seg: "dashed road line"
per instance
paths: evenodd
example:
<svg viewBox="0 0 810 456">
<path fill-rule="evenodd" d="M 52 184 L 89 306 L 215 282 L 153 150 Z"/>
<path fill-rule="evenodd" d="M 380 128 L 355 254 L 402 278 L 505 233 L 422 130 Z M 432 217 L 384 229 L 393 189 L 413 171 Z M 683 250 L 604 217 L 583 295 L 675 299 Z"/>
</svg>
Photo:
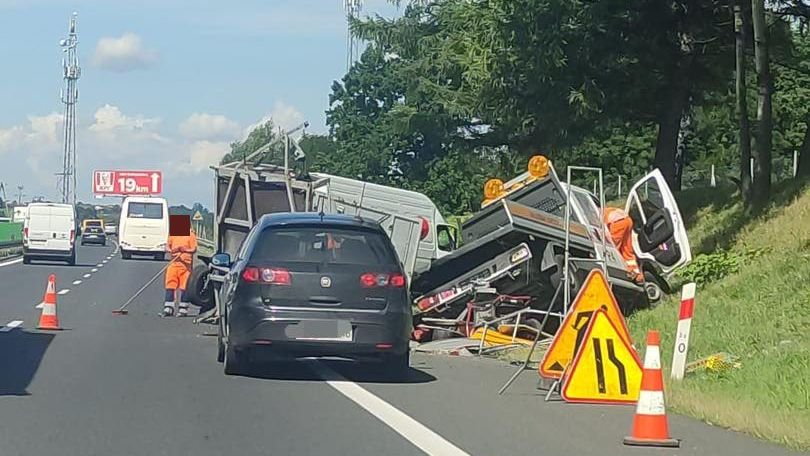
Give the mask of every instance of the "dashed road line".
<svg viewBox="0 0 810 456">
<path fill-rule="evenodd" d="M 92 275 L 89 273 L 87 273 L 83 275 L 83 278 L 87 279 L 88 278 Z"/>
<path fill-rule="evenodd" d="M 95 266 L 100 268 L 104 266 L 102 265 L 104 264 L 100 263 Z"/>
<path fill-rule="evenodd" d="M 106 259 L 101 262 L 104 264 L 108 263 L 109 260 L 106 260 Z"/>
<path fill-rule="evenodd" d="M 42 309 L 43 308 L 45 303 L 43 302 L 40 303 L 35 306 L 35 308 L 40 309 Z"/>
<path fill-rule="evenodd" d="M 309 366 L 325 380 L 327 384 L 380 420 L 424 452 L 430 455 L 469 456 L 467 453 L 395 407 L 357 384 L 346 379 L 322 363 L 317 361 Z"/>
<path fill-rule="evenodd" d="M 18 320 L 13 320 L 6 324 L 4 327 L 0 328 L 0 332 L 8 332 L 12 330 L 21 326 L 23 322 L 24 321 Z"/>
<path fill-rule="evenodd" d="M 98 268 L 92 268 L 91 270 L 91 274 L 92 273 L 98 272 Z"/>
<path fill-rule="evenodd" d="M 82 283 L 82 281 L 80 280 L 76 280 L 71 283 L 74 285 L 78 285 Z"/>
<path fill-rule="evenodd" d="M 56 294 L 60 295 L 64 295 L 70 292 L 70 289 L 62 289 Z"/>
</svg>

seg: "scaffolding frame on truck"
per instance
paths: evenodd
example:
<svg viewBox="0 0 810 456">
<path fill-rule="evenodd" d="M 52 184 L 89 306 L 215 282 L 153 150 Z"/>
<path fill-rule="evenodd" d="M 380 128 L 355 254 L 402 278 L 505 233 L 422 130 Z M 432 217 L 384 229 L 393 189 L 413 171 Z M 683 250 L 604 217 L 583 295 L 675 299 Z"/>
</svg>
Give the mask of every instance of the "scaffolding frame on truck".
<svg viewBox="0 0 810 456">
<path fill-rule="evenodd" d="M 294 149 L 296 158 L 304 158 L 304 152 L 291 135 L 309 126 L 306 122 L 288 131 L 280 130 L 276 138 L 239 160 L 220 165 L 209 166 L 215 172 L 215 184 L 214 191 L 216 204 L 214 218 L 213 243 L 213 253 L 228 253 L 234 257 L 242 241 L 263 214 L 275 212 L 293 212 L 310 211 L 312 196 L 315 187 L 320 182 L 296 177 L 290 166 L 290 150 Z M 276 210 L 272 207 L 257 204 L 256 193 L 260 191 L 273 191 L 272 187 L 283 186 L 286 203 Z M 279 165 L 253 162 L 270 151 L 272 147 L 282 142 L 284 146 L 284 165 Z M 218 293 L 213 292 L 214 306 L 209 310 L 199 315 L 193 322 L 198 323 L 203 322 L 217 324 L 221 313 Z M 215 266 L 204 260 L 209 265 L 208 282 L 222 285 L 227 268 Z"/>
<path fill-rule="evenodd" d="M 564 221 L 565 240 L 563 270 L 563 278 L 560 284 L 564 291 L 562 315 L 557 314 L 553 316 L 559 316 L 561 323 L 571 310 L 571 278 L 570 265 L 573 259 L 578 263 L 592 263 L 599 266 L 607 279 L 609 278 L 606 256 L 607 248 L 607 229 L 604 223 L 600 224 L 599 232 L 602 246 L 601 255 L 597 248 L 595 258 L 572 257 L 570 251 L 572 184 L 572 172 L 576 171 L 591 172 L 597 172 L 598 186 L 599 212 L 600 218 L 604 212 L 605 204 L 603 173 L 602 168 L 578 166 L 568 166 L 566 170 L 566 201 Z M 532 311 L 535 313 L 546 314 L 542 326 L 535 336 L 532 345 L 522 364 L 499 390 L 498 395 L 503 394 L 517 378 L 528 366 L 542 334 L 542 330 L 548 317 L 552 315 L 550 311 L 559 292 L 559 287 L 555 292 L 547 311 Z M 549 400 L 552 393 L 560 387 L 562 381 L 558 378 L 550 386 L 544 400 Z M 508 317 L 504 316 L 497 320 L 489 322 L 484 326 L 479 352 L 483 346 L 488 326 Z M 512 341 L 514 342 L 523 313 L 526 309 L 515 312 L 517 319 Z M 552 167 L 551 171 L 557 180 L 556 172 Z"/>
</svg>

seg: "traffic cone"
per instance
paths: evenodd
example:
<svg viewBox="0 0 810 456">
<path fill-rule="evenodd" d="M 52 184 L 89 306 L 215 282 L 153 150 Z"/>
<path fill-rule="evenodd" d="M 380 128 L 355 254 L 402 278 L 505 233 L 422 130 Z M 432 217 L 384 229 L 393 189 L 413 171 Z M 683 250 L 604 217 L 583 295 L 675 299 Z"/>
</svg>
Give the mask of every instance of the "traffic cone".
<svg viewBox="0 0 810 456">
<path fill-rule="evenodd" d="M 679 447 L 681 441 L 670 438 L 669 433 L 665 405 L 663 376 L 661 368 L 659 347 L 660 343 L 660 332 L 650 330 L 647 335 L 647 345 L 645 355 L 640 392 L 636 411 L 630 436 L 625 437 L 623 441 L 624 445 L 666 447 Z"/>
<path fill-rule="evenodd" d="M 48 283 L 43 303 L 41 315 L 38 326 L 38 329 L 51 330 L 61 330 L 57 314 L 56 306 L 57 302 L 57 296 L 55 290 L 55 275 L 51 274 L 48 279 Z"/>
</svg>

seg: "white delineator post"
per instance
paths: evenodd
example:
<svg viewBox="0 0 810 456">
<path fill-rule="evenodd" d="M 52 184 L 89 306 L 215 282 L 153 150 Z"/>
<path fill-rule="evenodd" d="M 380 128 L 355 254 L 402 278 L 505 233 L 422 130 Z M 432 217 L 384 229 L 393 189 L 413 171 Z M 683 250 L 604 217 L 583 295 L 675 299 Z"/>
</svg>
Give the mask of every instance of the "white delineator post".
<svg viewBox="0 0 810 456">
<path fill-rule="evenodd" d="M 687 283 L 682 290 L 682 297 L 679 315 L 679 322 L 677 328 L 671 374 L 671 378 L 677 380 L 682 380 L 684 375 L 688 350 L 692 316 L 694 312 L 694 302 L 696 287 L 696 283 Z"/>
</svg>

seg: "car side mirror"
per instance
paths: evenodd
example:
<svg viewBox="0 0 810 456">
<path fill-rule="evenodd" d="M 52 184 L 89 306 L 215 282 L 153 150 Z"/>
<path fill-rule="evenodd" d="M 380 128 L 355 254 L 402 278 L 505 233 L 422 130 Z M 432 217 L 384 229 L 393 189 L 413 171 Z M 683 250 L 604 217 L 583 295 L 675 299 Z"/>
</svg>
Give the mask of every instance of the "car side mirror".
<svg viewBox="0 0 810 456">
<path fill-rule="evenodd" d="M 218 253 L 213 256 L 211 262 L 212 266 L 225 267 L 230 267 L 231 263 L 231 259 L 229 254 L 225 253 Z"/>
</svg>

